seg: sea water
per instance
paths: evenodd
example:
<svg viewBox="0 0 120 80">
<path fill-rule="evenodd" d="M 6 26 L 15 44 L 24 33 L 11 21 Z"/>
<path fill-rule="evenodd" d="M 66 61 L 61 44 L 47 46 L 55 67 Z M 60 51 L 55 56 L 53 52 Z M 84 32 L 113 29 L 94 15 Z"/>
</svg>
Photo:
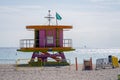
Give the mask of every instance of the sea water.
<svg viewBox="0 0 120 80">
<path fill-rule="evenodd" d="M 97 63 L 96 62 L 96 59 L 101 58 L 108 58 L 109 55 L 112 55 L 118 57 L 119 60 L 120 56 L 120 49 L 84 49 L 76 48 L 76 49 L 75 51 L 65 52 L 66 59 L 68 59 L 68 60 L 71 64 L 75 64 L 75 59 L 77 56 L 77 60 L 79 64 L 83 64 L 83 60 L 86 59 L 84 60 L 92 58 L 93 64 Z M 30 59 L 32 55 L 32 53 L 30 52 L 20 52 L 16 50 L 19 48 L 11 48 L 3 47 L 5 48 L 0 48 L 0 63 L 3 64 L 15 64 L 18 59 Z"/>
</svg>

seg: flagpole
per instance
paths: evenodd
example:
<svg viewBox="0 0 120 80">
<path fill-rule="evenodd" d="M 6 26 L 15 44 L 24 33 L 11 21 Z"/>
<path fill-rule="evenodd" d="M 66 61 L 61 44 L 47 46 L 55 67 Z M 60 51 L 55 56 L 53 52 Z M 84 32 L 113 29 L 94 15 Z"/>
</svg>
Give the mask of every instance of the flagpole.
<svg viewBox="0 0 120 80">
<path fill-rule="evenodd" d="M 58 25 L 58 22 L 56 17 L 56 25 Z"/>
<path fill-rule="evenodd" d="M 56 18 L 56 25 L 58 25 L 57 16 Z M 57 15 L 57 12 L 56 13 Z"/>
</svg>

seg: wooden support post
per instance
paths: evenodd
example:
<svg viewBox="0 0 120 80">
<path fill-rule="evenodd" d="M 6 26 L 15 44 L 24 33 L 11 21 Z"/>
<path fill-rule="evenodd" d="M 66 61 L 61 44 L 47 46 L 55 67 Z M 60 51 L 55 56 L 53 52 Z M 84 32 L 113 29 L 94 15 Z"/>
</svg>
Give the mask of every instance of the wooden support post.
<svg viewBox="0 0 120 80">
<path fill-rule="evenodd" d="M 78 67 L 77 58 L 76 56 L 75 59 L 76 71 L 78 71 Z"/>
</svg>

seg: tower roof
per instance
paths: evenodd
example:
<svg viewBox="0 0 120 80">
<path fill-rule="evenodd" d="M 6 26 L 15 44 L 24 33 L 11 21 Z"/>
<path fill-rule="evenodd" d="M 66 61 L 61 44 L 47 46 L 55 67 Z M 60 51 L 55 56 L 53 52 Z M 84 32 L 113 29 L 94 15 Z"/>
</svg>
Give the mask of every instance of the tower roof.
<svg viewBox="0 0 120 80">
<path fill-rule="evenodd" d="M 43 29 L 56 29 L 54 28 L 63 29 L 72 29 L 72 26 L 67 26 L 69 25 L 65 26 L 67 25 L 29 25 L 31 26 L 26 26 L 27 29 L 36 29 L 34 30 Z"/>
</svg>

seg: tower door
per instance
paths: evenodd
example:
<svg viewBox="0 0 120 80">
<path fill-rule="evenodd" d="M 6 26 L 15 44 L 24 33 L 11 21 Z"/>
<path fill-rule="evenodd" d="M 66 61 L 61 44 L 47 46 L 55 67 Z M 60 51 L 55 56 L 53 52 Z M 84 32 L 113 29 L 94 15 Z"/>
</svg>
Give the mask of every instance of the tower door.
<svg viewBox="0 0 120 80">
<path fill-rule="evenodd" d="M 46 33 L 46 47 L 54 47 L 54 42 L 55 44 L 54 40 L 55 36 L 54 38 L 54 30 L 52 28 L 51 30 L 47 30 Z"/>
<path fill-rule="evenodd" d="M 35 30 L 35 38 L 34 43 L 35 41 L 35 47 L 39 47 L 39 30 Z"/>
</svg>

